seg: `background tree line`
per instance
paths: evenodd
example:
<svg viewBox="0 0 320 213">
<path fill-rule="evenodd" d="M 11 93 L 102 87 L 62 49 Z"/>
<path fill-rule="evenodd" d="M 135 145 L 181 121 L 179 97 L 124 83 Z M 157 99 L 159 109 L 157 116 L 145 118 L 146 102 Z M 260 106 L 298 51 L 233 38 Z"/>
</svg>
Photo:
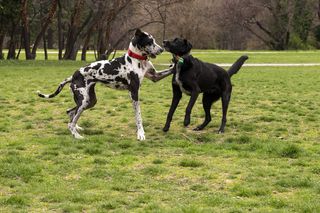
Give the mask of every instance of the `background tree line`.
<svg viewBox="0 0 320 213">
<path fill-rule="evenodd" d="M 320 0 L 0 0 L 0 58 L 15 59 L 19 58 L 21 49 L 25 50 L 26 59 L 36 59 L 38 49 L 43 48 L 47 59 L 47 49 L 58 49 L 58 59 L 75 60 L 78 52 L 81 52 L 81 59 L 86 60 L 87 50 L 93 50 L 97 59 L 107 59 L 118 49 L 127 48 L 132 32 L 137 28 L 142 28 L 153 34 L 159 42 L 166 38 L 178 36 L 190 39 L 195 48 L 216 49 L 269 49 L 276 50 L 299 49 L 314 49 L 320 47 Z M 3 54 L 3 49 L 8 49 L 7 55 Z"/>
</svg>

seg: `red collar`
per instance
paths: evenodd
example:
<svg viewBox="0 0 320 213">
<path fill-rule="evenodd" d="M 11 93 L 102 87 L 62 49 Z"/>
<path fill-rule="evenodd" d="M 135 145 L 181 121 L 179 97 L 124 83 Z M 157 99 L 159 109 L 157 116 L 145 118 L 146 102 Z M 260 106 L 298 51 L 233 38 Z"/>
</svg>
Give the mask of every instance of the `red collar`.
<svg viewBox="0 0 320 213">
<path fill-rule="evenodd" d="M 139 55 L 133 52 L 129 49 L 128 50 L 128 55 L 133 58 L 135 58 L 139 60 L 146 60 L 147 58 L 147 56 L 145 56 Z"/>
</svg>

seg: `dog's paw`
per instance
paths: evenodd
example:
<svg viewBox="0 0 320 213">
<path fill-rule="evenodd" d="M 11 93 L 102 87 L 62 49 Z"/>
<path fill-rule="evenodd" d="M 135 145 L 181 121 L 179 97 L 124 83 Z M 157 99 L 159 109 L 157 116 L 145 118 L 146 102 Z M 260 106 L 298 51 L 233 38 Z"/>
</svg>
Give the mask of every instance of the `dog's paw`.
<svg viewBox="0 0 320 213">
<path fill-rule="evenodd" d="M 200 126 L 197 127 L 192 130 L 196 131 L 200 131 L 204 129 Z"/>
<path fill-rule="evenodd" d="M 224 133 L 224 129 L 219 129 L 218 132 L 218 134 L 223 134 Z"/>
<path fill-rule="evenodd" d="M 184 126 L 187 127 L 190 123 L 190 117 L 186 117 L 184 120 Z"/>
<path fill-rule="evenodd" d="M 73 134 L 73 135 L 75 139 L 79 139 L 80 140 L 85 138 L 82 136 L 77 132 Z"/>
<path fill-rule="evenodd" d="M 163 127 L 162 131 L 163 129 L 163 132 L 168 132 L 168 131 L 170 127 L 171 126 L 167 126 Z"/>
<path fill-rule="evenodd" d="M 141 141 L 145 140 L 145 132 L 143 130 L 139 130 L 137 134 L 137 139 Z"/>
</svg>

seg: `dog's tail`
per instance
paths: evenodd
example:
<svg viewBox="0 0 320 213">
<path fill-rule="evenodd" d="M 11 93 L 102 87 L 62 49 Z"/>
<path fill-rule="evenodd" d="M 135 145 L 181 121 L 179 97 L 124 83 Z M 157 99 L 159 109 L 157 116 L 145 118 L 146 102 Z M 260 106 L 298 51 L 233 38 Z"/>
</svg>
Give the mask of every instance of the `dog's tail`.
<svg viewBox="0 0 320 213">
<path fill-rule="evenodd" d="M 57 89 L 54 93 L 50 94 L 43 94 L 39 91 L 37 91 L 38 96 L 42 98 L 52 98 L 59 94 L 65 85 L 66 84 L 70 82 L 71 82 L 72 78 L 72 76 L 70 76 L 70 77 L 66 79 L 60 83 Z"/>
<path fill-rule="evenodd" d="M 248 56 L 244 55 L 242 56 L 229 68 L 228 73 L 230 77 L 238 72 L 244 63 L 248 58 Z"/>
</svg>

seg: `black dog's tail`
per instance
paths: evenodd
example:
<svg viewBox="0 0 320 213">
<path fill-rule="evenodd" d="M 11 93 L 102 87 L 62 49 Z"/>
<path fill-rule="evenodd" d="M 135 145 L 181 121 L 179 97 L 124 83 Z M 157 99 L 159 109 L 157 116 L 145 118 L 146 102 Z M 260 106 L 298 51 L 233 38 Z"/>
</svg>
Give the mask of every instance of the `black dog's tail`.
<svg viewBox="0 0 320 213">
<path fill-rule="evenodd" d="M 229 68 L 228 73 L 230 77 L 238 72 L 244 63 L 248 58 L 248 56 L 244 55 L 242 56 Z"/>
<path fill-rule="evenodd" d="M 43 94 L 39 91 L 37 91 L 38 96 L 42 98 L 52 98 L 59 94 L 65 85 L 66 84 L 70 82 L 71 82 L 72 78 L 72 76 L 68 78 L 61 82 L 59 86 L 55 92 L 49 95 L 50 94 Z"/>
</svg>

